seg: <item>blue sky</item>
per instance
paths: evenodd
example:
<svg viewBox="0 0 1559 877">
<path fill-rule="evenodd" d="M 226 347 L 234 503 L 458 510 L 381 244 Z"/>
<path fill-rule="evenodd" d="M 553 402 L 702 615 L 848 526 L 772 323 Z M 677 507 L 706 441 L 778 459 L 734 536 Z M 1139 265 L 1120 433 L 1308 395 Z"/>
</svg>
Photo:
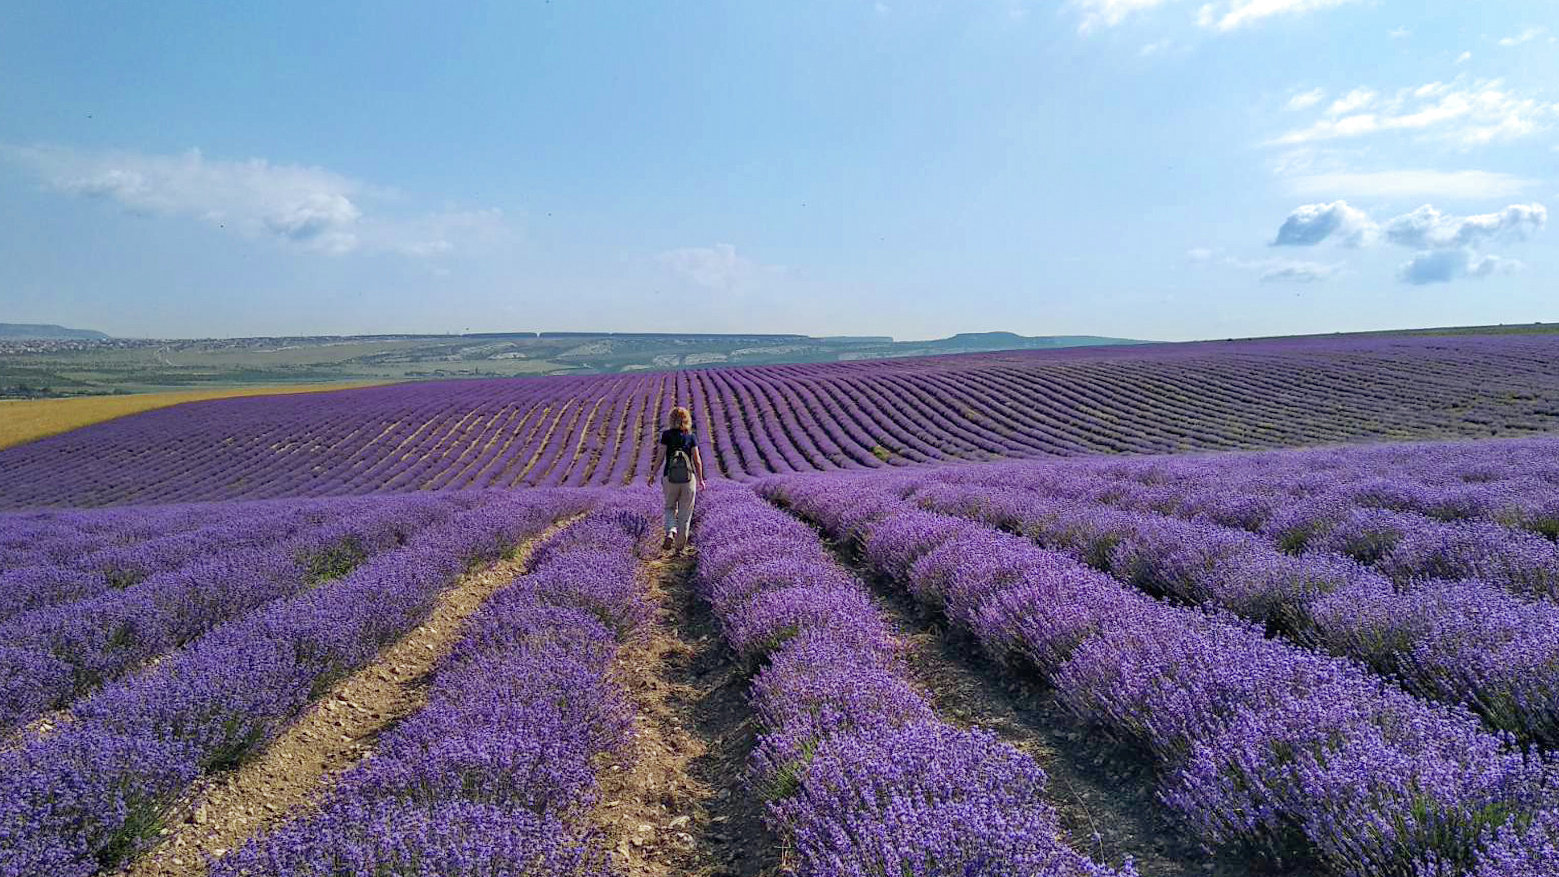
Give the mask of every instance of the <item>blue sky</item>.
<svg viewBox="0 0 1559 877">
<path fill-rule="evenodd" d="M 1559 9 L 1545 0 L 1233 0 L 586 2 L 402 3 L 15 3 L 0 30 L 0 322 L 61 322 L 135 337 L 557 329 L 802 332 L 930 337 L 984 330 L 1180 339 L 1559 319 L 1559 230 L 1546 228 L 1548 208 L 1559 209 Z"/>
</svg>

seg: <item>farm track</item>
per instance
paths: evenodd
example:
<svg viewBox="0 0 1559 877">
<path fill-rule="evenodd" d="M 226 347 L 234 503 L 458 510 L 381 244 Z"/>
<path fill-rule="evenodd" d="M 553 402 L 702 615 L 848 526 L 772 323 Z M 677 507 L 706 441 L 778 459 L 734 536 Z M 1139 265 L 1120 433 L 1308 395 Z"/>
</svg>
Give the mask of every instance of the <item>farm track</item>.
<svg viewBox="0 0 1559 877">
<path fill-rule="evenodd" d="M 612 764 L 604 773 L 596 821 L 604 827 L 614 862 L 627 877 L 776 877 L 787 872 L 780 862 L 780 844 L 763 825 L 761 805 L 742 788 L 745 763 L 755 739 L 755 727 L 745 697 L 747 679 L 725 649 L 713 616 L 692 592 L 692 559 L 661 557 L 646 563 L 648 595 L 657 608 L 647 639 L 624 649 L 617 663 L 618 679 L 637 706 L 635 745 L 625 764 Z"/>
<path fill-rule="evenodd" d="M 1100 862 L 1119 863 L 1129 855 L 1141 874 L 1159 877 L 1252 877 L 1303 877 L 1297 872 L 1252 871 L 1249 863 L 1230 856 L 1209 856 L 1157 800 L 1155 768 L 1152 761 L 1084 724 L 1058 703 L 1053 693 L 1031 674 L 1010 670 L 985 659 L 976 640 L 928 614 L 903 590 L 866 570 L 855 553 L 825 539 L 838 562 L 868 585 L 878 605 L 907 646 L 910 676 L 944 720 L 963 728 L 980 726 L 1033 757 L 1046 772 L 1048 797 L 1056 809 L 1070 846 Z"/>
<path fill-rule="evenodd" d="M 207 872 L 208 857 L 217 858 L 288 819 L 314 810 L 340 775 L 372 753 L 379 735 L 425 706 L 430 672 L 459 639 L 464 622 L 479 610 L 488 598 L 526 571 L 534 547 L 579 518 L 575 516 L 559 522 L 525 543 L 513 556 L 469 574 L 441 594 L 428 620 L 383 650 L 373 662 L 335 684 L 253 760 L 214 778 L 189 796 L 161 844 L 128 865 L 123 877 L 199 877 Z"/>
</svg>

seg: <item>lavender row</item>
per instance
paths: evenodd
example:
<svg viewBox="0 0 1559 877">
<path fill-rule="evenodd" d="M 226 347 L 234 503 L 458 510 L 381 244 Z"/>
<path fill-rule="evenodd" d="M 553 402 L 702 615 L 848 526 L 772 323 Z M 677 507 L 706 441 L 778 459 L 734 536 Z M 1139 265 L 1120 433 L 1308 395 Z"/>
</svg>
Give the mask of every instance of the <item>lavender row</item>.
<svg viewBox="0 0 1559 877">
<path fill-rule="evenodd" d="M 1551 438 L 1358 447 L 1235 455 L 1162 457 L 1133 460 L 1081 461 L 1067 466 L 1023 465 L 1005 474 L 1027 487 L 1056 490 L 1184 517 L 1195 517 L 1264 532 L 1273 518 L 1297 502 L 1336 509 L 1377 508 L 1418 514 L 1439 521 L 1477 521 L 1531 531 L 1552 539 L 1559 535 L 1559 442 Z"/>
<path fill-rule="evenodd" d="M 299 503 L 191 504 L 138 510 L 88 510 L 65 512 L 0 514 L 0 581 L 11 582 L 17 574 L 53 570 L 96 578 L 101 588 L 128 586 L 156 572 L 170 571 L 200 558 L 228 549 L 260 545 L 318 524 L 330 517 L 364 506 L 364 500 L 339 500 Z M 12 612 L 10 598 L 5 596 L 0 612 Z"/>
<path fill-rule="evenodd" d="M 1051 496 L 1105 504 L 1126 510 L 1151 512 L 1254 531 L 1290 553 L 1317 550 L 1345 554 L 1376 569 L 1401 585 L 1420 578 L 1479 579 L 1533 597 L 1559 597 L 1559 546 L 1536 533 L 1477 518 L 1440 521 L 1415 512 L 1355 504 L 1363 498 L 1384 496 L 1376 480 L 1367 491 L 1323 490 L 1307 495 L 1242 493 L 1239 484 L 1240 458 L 1230 458 L 1228 479 L 1215 482 L 1210 463 L 1198 464 L 1208 483 L 1188 482 L 1175 474 L 1184 468 L 1175 460 L 1151 459 L 1102 465 L 1090 462 L 1041 464 L 1013 463 L 977 468 L 964 467 L 937 473 L 935 480 L 989 487 L 1020 488 Z M 1510 512 L 1510 520 L 1525 521 L 1540 530 L 1548 512 L 1531 512 L 1532 507 L 1559 513 L 1559 483 L 1542 482 L 1546 490 L 1530 492 L 1528 512 Z M 1547 441 L 1523 443 L 1559 452 L 1559 442 Z M 1314 457 L 1314 452 L 1291 452 L 1274 457 Z M 1504 447 L 1491 447 L 1485 453 L 1500 453 Z"/>
<path fill-rule="evenodd" d="M 742 659 L 760 667 L 749 695 L 763 730 L 749 763 L 749 784 L 767 803 L 767 822 L 791 844 L 802 877 L 932 874 L 1132 875 L 1130 862 L 1117 871 L 1094 863 L 1067 847 L 1044 795 L 1045 774 L 1033 760 L 983 730 L 959 730 L 939 721 L 928 702 L 902 677 L 898 644 L 862 586 L 829 559 L 814 533 L 745 490 L 727 489 L 708 494 L 699 526 L 698 589 L 714 610 L 727 641 Z"/>
<path fill-rule="evenodd" d="M 418 534 L 406 546 L 377 556 L 342 578 L 267 607 L 209 633 L 141 675 L 107 687 L 74 705 L 75 722 L 0 756 L 0 876 L 15 877 L 44 873 L 73 877 L 115 867 L 154 839 L 169 808 L 198 775 L 236 765 L 262 746 L 335 680 L 368 662 L 385 645 L 426 618 L 439 592 L 475 563 L 496 558 L 563 515 L 582 510 L 594 499 L 588 491 L 481 494 L 476 506 Z"/>
<path fill-rule="evenodd" d="M 1297 555 L 1283 554 L 1258 537 L 1211 524 L 1117 510 L 1015 488 L 992 488 L 929 478 L 882 485 L 926 509 L 980 521 L 1021 534 L 1145 590 L 1195 604 L 1219 607 L 1332 653 L 1360 660 L 1419 696 L 1473 707 L 1493 727 L 1547 747 L 1559 746 L 1559 604 L 1526 601 L 1484 581 L 1414 581 L 1402 587 L 1342 555 L 1318 551 Z"/>
<path fill-rule="evenodd" d="M 1514 835 L 1556 801 L 1553 760 L 1514 749 L 1463 709 L 1421 702 L 1356 664 L 1276 641 L 1231 617 L 1161 604 L 1065 555 L 980 524 L 915 509 L 880 479 L 806 478 L 766 482 L 759 490 L 822 524 L 834 537 L 858 539 L 869 564 L 974 634 L 992 658 L 1031 665 L 1054 685 L 1061 700 L 1080 716 L 1143 746 L 1163 763 L 1161 798 L 1213 847 L 1256 850 L 1279 862 L 1309 856 L 1344 876 L 1458 874 L 1487 862 L 1489 833 L 1502 829 Z"/>
<path fill-rule="evenodd" d="M 362 562 L 404 544 L 422 530 L 448 518 L 466 504 L 459 495 L 397 497 L 271 546 L 237 549 L 188 564 L 176 571 L 160 573 L 125 589 L 18 615 L 0 625 L 0 732 L 8 731 L 259 607 L 346 574 Z M 248 526 L 240 521 L 230 535 L 205 529 L 211 543 L 243 543 Z"/>
<path fill-rule="evenodd" d="M 376 877 L 385 873 L 506 874 L 521 877 L 609 874 L 602 846 L 589 828 L 587 815 L 596 801 L 595 761 L 605 753 L 623 754 L 631 736 L 632 706 L 610 676 L 619 646 L 640 634 L 652 611 L 639 578 L 637 557 L 649 528 L 637 505 L 593 512 L 549 540 L 533 556 L 530 572 L 496 593 L 468 623 L 463 637 L 436 670 L 427 706 L 384 737 L 373 757 L 346 774 L 316 814 L 295 820 L 227 856 L 212 869 L 213 877 Z"/>
<path fill-rule="evenodd" d="M 694 405 L 712 463 L 738 480 L 775 472 L 878 468 L 909 463 L 1256 448 L 1432 436 L 1522 435 L 1559 426 L 1559 341 L 1549 336 L 1458 337 L 1453 339 L 1318 339 L 1013 353 L 640 374 L 470 381 L 355 389 L 326 394 L 213 400 L 139 414 L 0 451 L 0 508 L 169 502 L 530 485 L 620 485 L 643 474 L 650 431 L 667 406 L 677 402 Z M 12 563 L 0 542 L 0 570 Z"/>
</svg>

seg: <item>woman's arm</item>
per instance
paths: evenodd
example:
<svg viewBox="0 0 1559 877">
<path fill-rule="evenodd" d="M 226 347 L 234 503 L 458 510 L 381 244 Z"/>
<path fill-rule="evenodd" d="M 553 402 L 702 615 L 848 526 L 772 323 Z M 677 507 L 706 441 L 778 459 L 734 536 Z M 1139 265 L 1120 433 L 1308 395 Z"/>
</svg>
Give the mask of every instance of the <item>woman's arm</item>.
<svg viewBox="0 0 1559 877">
<path fill-rule="evenodd" d="M 657 444 L 653 453 L 651 465 L 646 480 L 646 484 L 652 486 L 655 482 L 657 473 L 660 471 L 664 446 L 658 443 Z"/>
<path fill-rule="evenodd" d="M 696 476 L 700 485 L 704 484 L 706 480 L 704 467 L 699 447 L 695 446 L 692 455 Z"/>
</svg>

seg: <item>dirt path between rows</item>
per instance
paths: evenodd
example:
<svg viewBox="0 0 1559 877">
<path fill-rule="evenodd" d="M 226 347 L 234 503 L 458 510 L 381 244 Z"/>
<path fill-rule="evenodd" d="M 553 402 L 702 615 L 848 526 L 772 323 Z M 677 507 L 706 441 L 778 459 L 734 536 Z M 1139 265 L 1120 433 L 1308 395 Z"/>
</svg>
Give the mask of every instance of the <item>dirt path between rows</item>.
<svg viewBox="0 0 1559 877">
<path fill-rule="evenodd" d="M 463 624 L 492 594 L 526 571 L 533 547 L 572 521 L 571 517 L 527 542 L 511 557 L 466 576 L 440 594 L 430 619 L 382 651 L 375 661 L 333 686 L 254 760 L 216 778 L 196 792 L 157 848 L 128 865 L 124 877 L 200 877 L 206 873 L 208 857 L 218 858 L 257 835 L 317 806 L 336 778 L 372 751 L 380 734 L 425 705 L 430 672 L 458 640 Z"/>
<path fill-rule="evenodd" d="M 968 634 L 949 628 L 944 618 L 930 617 L 901 588 L 868 574 L 853 553 L 834 546 L 836 558 L 869 585 L 877 602 L 909 647 L 907 656 L 912 678 L 931 699 L 940 717 L 960 727 L 980 726 L 1034 757 L 1047 774 L 1047 797 L 1056 809 L 1070 845 L 1100 862 L 1117 865 L 1129 855 L 1140 874 L 1156 877 L 1252 877 L 1283 877 L 1284 871 L 1254 870 L 1249 862 L 1231 855 L 1210 856 L 1157 799 L 1155 764 L 1150 759 L 1076 719 L 1039 680 L 1006 670 L 985 658 L 978 643 Z"/>
<path fill-rule="evenodd" d="M 634 750 L 624 762 L 605 768 L 596 820 L 605 830 L 614 862 L 627 877 L 777 877 L 791 873 L 781 864 L 779 841 L 763 826 L 761 806 L 743 787 L 745 761 L 754 743 L 755 730 L 746 701 L 747 680 L 725 649 L 712 615 L 691 590 L 692 561 L 687 558 L 661 558 L 646 563 L 648 593 L 658 608 L 647 640 L 624 649 L 618 660 L 618 679 L 638 705 Z"/>
</svg>

